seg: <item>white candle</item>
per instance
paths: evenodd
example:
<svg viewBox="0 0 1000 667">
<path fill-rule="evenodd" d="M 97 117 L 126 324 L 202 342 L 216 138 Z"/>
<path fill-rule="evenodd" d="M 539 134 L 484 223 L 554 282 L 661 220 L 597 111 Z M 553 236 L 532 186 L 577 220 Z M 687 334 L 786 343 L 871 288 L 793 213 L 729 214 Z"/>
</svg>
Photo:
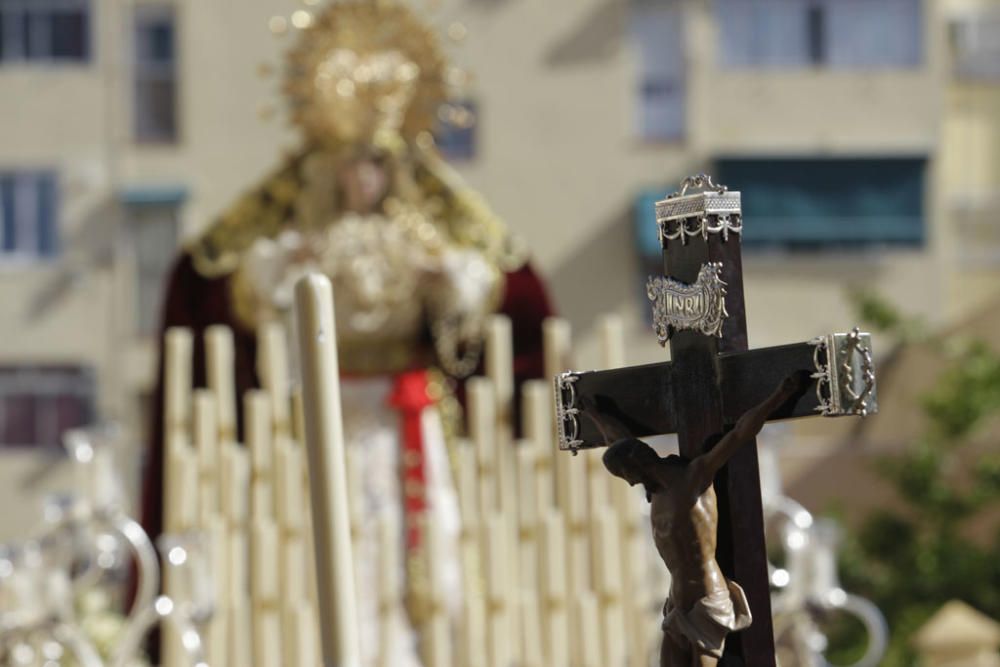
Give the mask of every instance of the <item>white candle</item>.
<svg viewBox="0 0 1000 667">
<path fill-rule="evenodd" d="M 170 533 L 177 533 L 180 529 L 180 509 L 179 504 L 182 493 L 181 467 L 184 450 L 187 446 L 183 441 L 183 434 L 174 432 L 168 435 L 164 443 L 163 464 L 163 505 L 162 516 L 164 531 Z"/>
<path fill-rule="evenodd" d="M 255 608 L 252 613 L 253 625 L 253 652 L 254 656 L 253 663 L 255 667 L 272 667 L 282 664 L 281 627 L 278 613 L 271 609 L 261 609 Z"/>
<path fill-rule="evenodd" d="M 574 644 L 576 655 L 575 664 L 581 667 L 606 667 L 602 660 L 602 640 L 598 602 L 593 593 L 585 590 L 578 593 L 575 598 L 574 605 L 575 627 L 579 633 L 578 637 L 579 641 Z"/>
<path fill-rule="evenodd" d="M 282 651 L 280 620 L 278 611 L 280 572 L 278 555 L 279 547 L 279 536 L 276 524 L 271 520 L 256 518 L 251 525 L 250 576 L 251 599 L 253 608 L 254 664 L 264 667 L 281 663 Z"/>
<path fill-rule="evenodd" d="M 302 530 L 304 509 L 301 485 L 303 466 L 303 450 L 296 444 L 286 438 L 279 438 L 274 447 L 275 462 L 274 490 L 276 518 L 286 532 L 298 533 Z"/>
<path fill-rule="evenodd" d="M 543 667 L 547 664 L 544 658 L 542 650 L 542 634 L 541 621 L 537 596 L 534 590 L 522 589 L 520 600 L 520 611 L 519 616 L 522 631 L 521 659 L 519 664 L 523 667 Z M 614 663 L 606 663 L 610 666 Z"/>
<path fill-rule="evenodd" d="M 291 394 L 292 435 L 294 440 L 298 443 L 304 442 L 304 423 L 302 397 L 301 387 L 295 387 Z"/>
<path fill-rule="evenodd" d="M 162 647 L 161 650 L 161 667 L 188 667 L 191 663 L 190 659 L 181 642 L 181 633 L 175 617 L 167 617 L 166 621 L 163 625 Z M 174 600 L 178 598 L 171 596 Z M 169 578 L 165 580 L 168 582 Z"/>
<path fill-rule="evenodd" d="M 282 664 L 296 665 L 297 656 L 301 649 L 298 645 L 296 609 L 297 600 L 290 600 L 284 597 L 283 593 L 278 614 L 281 633 Z"/>
<path fill-rule="evenodd" d="M 606 369 L 625 367 L 624 325 L 621 316 L 616 314 L 607 314 L 602 317 L 599 324 L 600 330 L 602 367 Z"/>
<path fill-rule="evenodd" d="M 222 447 L 221 488 L 220 500 L 222 512 L 227 518 L 231 526 L 245 526 L 249 514 L 250 462 L 246 448 L 235 443 L 227 443 Z"/>
<path fill-rule="evenodd" d="M 199 461 L 199 508 L 203 526 L 208 527 L 206 521 L 218 511 L 220 493 L 218 475 L 217 476 L 219 453 L 218 430 L 216 416 L 216 401 L 211 391 L 199 390 L 194 393 L 193 425 L 194 429 L 194 441 Z"/>
<path fill-rule="evenodd" d="M 602 366 L 606 369 L 625 367 L 624 325 L 621 316 L 616 314 L 607 314 L 600 319 L 600 329 Z M 606 471 L 601 460 L 603 452 L 595 450 L 591 455 L 589 478 L 590 476 L 589 489 L 592 515 L 596 508 L 606 507 L 611 501 L 610 490 L 614 483 L 611 476 Z"/>
<path fill-rule="evenodd" d="M 540 544 L 541 550 L 540 558 L 541 572 L 539 580 L 542 597 L 542 622 L 544 629 L 544 645 L 547 665 L 569 665 L 569 621 L 567 615 L 566 543 L 563 518 L 557 510 L 550 510 L 544 517 Z"/>
<path fill-rule="evenodd" d="M 552 405 L 553 383 L 548 380 L 533 379 L 525 382 L 522 388 L 522 429 L 524 437 L 533 441 L 540 450 L 548 455 L 553 444 L 553 434 L 555 426 L 552 411 Z"/>
<path fill-rule="evenodd" d="M 457 488 L 463 535 L 463 539 L 474 537 L 478 523 L 476 519 L 479 515 L 479 500 L 477 484 L 477 453 L 474 445 L 471 441 L 464 439 L 459 439 L 456 444 L 457 469 L 458 473 Z"/>
<path fill-rule="evenodd" d="M 443 566 L 446 560 L 439 523 L 432 518 L 424 524 L 428 558 L 428 578 L 431 590 L 430 595 L 431 608 L 429 618 L 425 624 L 423 633 L 426 648 L 425 657 L 425 667 L 452 667 L 452 650 L 449 620 L 445 607 L 444 580 Z"/>
<path fill-rule="evenodd" d="M 355 549 L 358 548 L 365 518 L 364 509 L 364 461 L 362 453 L 348 448 L 345 453 L 348 510 L 352 539 Z"/>
<path fill-rule="evenodd" d="M 207 524 L 207 532 L 211 570 L 211 584 L 213 588 L 213 605 L 216 610 L 223 609 L 230 599 L 229 582 L 227 575 L 229 542 L 226 521 L 221 515 L 216 514 L 210 518 Z M 209 664 L 228 664 L 227 651 L 227 619 L 225 613 L 214 613 L 210 622 L 208 648 Z"/>
<path fill-rule="evenodd" d="M 496 441 L 494 449 L 494 466 L 497 489 L 497 507 L 512 516 L 511 531 L 516 530 L 517 494 L 516 470 L 517 466 L 516 452 L 513 446 L 513 400 L 514 392 L 512 328 L 510 318 L 504 315 L 493 315 L 488 320 L 485 354 L 485 370 L 493 385 L 496 404 L 494 429 Z M 512 585 L 520 577 L 516 551 L 516 534 L 512 532 L 508 543 L 513 553 L 509 573 Z"/>
<path fill-rule="evenodd" d="M 121 480 L 116 471 L 114 456 L 115 452 L 110 447 L 99 447 L 93 450 L 93 458 L 90 465 L 91 470 L 88 479 L 90 487 L 87 492 L 95 508 L 106 508 L 114 506 L 121 506 L 125 501 Z"/>
<path fill-rule="evenodd" d="M 205 534 L 207 541 L 207 556 L 209 571 L 209 578 L 213 588 L 212 592 L 213 596 L 212 603 L 217 607 L 227 603 L 232 598 L 227 575 L 229 555 L 229 530 L 225 518 L 218 514 L 211 516 L 206 526 Z"/>
<path fill-rule="evenodd" d="M 190 404 L 192 388 L 193 343 L 191 331 L 187 329 L 174 327 L 167 330 L 165 335 L 164 358 L 164 413 L 165 441 L 169 441 L 173 432 L 186 433 L 189 427 Z"/>
<path fill-rule="evenodd" d="M 486 374 L 493 383 L 497 405 L 497 418 L 500 423 L 510 423 L 514 390 L 513 363 L 513 344 L 511 322 L 510 318 L 504 315 L 493 315 L 488 319 L 485 353 L 485 366 Z"/>
<path fill-rule="evenodd" d="M 459 626 L 458 653 L 458 664 L 467 667 L 482 665 L 487 644 L 486 617 L 484 598 L 478 590 L 466 591 L 463 607 L 463 613 Z"/>
<path fill-rule="evenodd" d="M 168 452 L 174 460 L 169 464 L 176 472 L 177 484 L 172 491 L 177 494 L 167 498 L 167 503 L 176 510 L 174 531 L 179 532 L 194 529 L 198 523 L 199 513 L 199 463 L 197 455 L 190 446 L 182 443 Z"/>
<path fill-rule="evenodd" d="M 382 511 L 378 517 L 379 558 L 378 569 L 378 600 L 379 632 L 378 661 L 379 667 L 395 667 L 399 629 L 395 623 L 396 612 L 400 602 L 401 580 L 401 567 L 399 553 L 399 525 L 394 516 L 388 511 Z"/>
<path fill-rule="evenodd" d="M 487 601 L 490 667 L 509 667 L 512 659 L 512 651 L 509 613 L 508 564 L 507 533 L 508 528 L 503 514 L 494 513 L 487 520 L 486 540 L 487 582 Z"/>
<path fill-rule="evenodd" d="M 219 437 L 224 443 L 236 439 L 236 394 L 235 385 L 234 346 L 232 330 L 228 326 L 214 325 L 207 328 L 205 332 L 205 343 L 207 374 L 207 384 L 215 398 L 218 423 Z"/>
<path fill-rule="evenodd" d="M 557 504 L 564 514 L 569 527 L 569 539 L 586 530 L 586 516 L 585 465 L 575 457 L 570 457 L 553 446 L 552 453 L 554 464 Z M 560 373 L 568 370 L 571 345 L 571 330 L 568 321 L 556 318 L 548 318 L 543 323 L 543 340 L 546 374 L 550 380 Z M 578 575 L 587 569 L 585 562 L 581 567 L 571 566 Z M 571 560 L 575 558 L 576 548 L 574 545 L 570 553 Z M 579 577 L 574 575 L 570 586 L 579 581 Z M 579 558 L 586 560 L 588 556 L 584 552 Z"/>
<path fill-rule="evenodd" d="M 281 585 L 281 597 L 282 603 L 289 610 L 294 609 L 294 605 L 308 597 L 307 592 L 306 565 L 305 548 L 302 538 L 297 535 L 286 535 L 282 540 L 280 546 L 280 569 L 283 574 Z"/>
<path fill-rule="evenodd" d="M 519 583 L 521 588 L 533 590 L 538 586 L 537 571 L 538 554 L 536 537 L 539 518 L 539 504 L 537 498 L 537 467 L 538 453 L 533 443 L 529 441 L 521 441 L 516 448 L 518 465 L 517 469 L 518 495 L 518 533 Z"/>
<path fill-rule="evenodd" d="M 296 666 L 315 667 L 320 663 L 317 647 L 318 642 L 316 620 L 314 611 L 308 603 L 301 602 L 295 606 L 290 643 L 295 649 L 288 664 Z"/>
<path fill-rule="evenodd" d="M 571 341 L 571 327 L 568 321 L 560 318 L 550 317 L 543 320 L 543 351 L 546 380 L 551 381 L 556 375 L 569 369 L 570 365 Z"/>
<path fill-rule="evenodd" d="M 332 287 L 328 278 L 314 274 L 302 279 L 296 286 L 297 320 L 303 376 L 304 420 L 309 466 L 317 573 L 324 663 L 340 667 L 360 667 L 360 653 L 349 520 L 346 492 L 343 427 L 342 423 Z"/>
<path fill-rule="evenodd" d="M 524 437 L 534 443 L 538 457 L 536 462 L 537 468 L 536 479 L 537 485 L 536 496 L 541 506 L 545 509 L 555 506 L 555 496 L 553 472 L 553 456 L 558 455 L 553 449 L 554 420 L 552 399 L 553 389 L 552 382 L 543 380 L 529 380 L 522 386 L 522 428 Z"/>
<path fill-rule="evenodd" d="M 496 457 L 495 401 L 492 381 L 482 377 L 475 377 L 466 382 L 469 432 L 476 448 L 478 468 L 479 507 L 481 512 L 489 512 L 497 509 L 497 484 L 495 467 Z"/>
<path fill-rule="evenodd" d="M 468 622 L 474 624 L 468 628 L 460 626 L 459 630 L 463 637 L 467 636 L 470 632 L 476 635 L 469 641 L 480 641 L 475 650 L 480 657 L 483 649 L 482 639 L 485 633 L 482 615 L 482 555 L 480 547 L 481 533 L 478 492 L 476 474 L 476 452 L 472 443 L 461 439 L 457 444 L 458 489 L 461 519 L 461 538 L 460 542 L 462 575 L 462 590 L 467 602 L 473 598 L 478 601 L 478 607 L 469 611 L 467 606 L 467 613 L 480 612 L 480 616 Z M 461 654 L 462 648 L 460 643 L 458 662 L 463 665 L 474 664 L 467 661 Z"/>
<path fill-rule="evenodd" d="M 590 534 L 590 549 L 589 553 L 595 568 L 599 558 L 599 552 L 604 548 L 600 539 L 600 526 L 599 521 L 601 514 L 610 508 L 609 480 L 620 481 L 611 476 L 604 467 L 602 457 L 605 450 L 601 449 L 592 449 L 582 452 L 579 457 L 585 465 L 586 494 L 588 503 L 587 512 L 588 529 Z"/>
<path fill-rule="evenodd" d="M 654 596 L 661 600 L 666 594 L 666 588 L 656 590 L 646 576 L 653 564 L 652 550 L 648 549 L 641 535 L 642 499 L 637 489 L 619 480 L 613 480 L 610 485 L 611 501 L 619 528 L 619 540 L 621 559 L 621 594 L 629 645 L 646 646 L 653 640 L 649 631 L 651 625 L 648 621 L 648 611 Z M 635 667 L 646 667 L 639 664 L 634 660 Z"/>
<path fill-rule="evenodd" d="M 227 626 L 228 620 L 225 614 L 218 611 L 214 611 L 213 616 L 209 624 L 206 651 L 209 665 L 221 665 L 230 664 L 228 658 L 228 628 Z"/>
<path fill-rule="evenodd" d="M 253 390 L 246 393 L 244 397 L 244 430 L 246 442 L 250 452 L 251 468 L 251 511 L 254 517 L 272 517 L 274 505 L 271 482 L 273 474 L 273 440 L 269 397 L 263 391 Z"/>
<path fill-rule="evenodd" d="M 601 548 L 597 550 L 595 564 L 595 588 L 599 597 L 603 655 L 602 665 L 624 665 L 628 656 L 625 621 L 622 604 L 622 573 L 620 547 L 620 534 L 617 518 L 612 509 L 606 508 L 597 514 L 596 521 L 597 526 L 596 539 Z"/>
<path fill-rule="evenodd" d="M 569 548 L 568 559 L 570 578 L 570 596 L 573 597 L 579 592 L 590 587 L 590 578 L 589 527 L 587 513 L 588 508 L 586 490 L 586 458 L 581 456 L 574 457 L 566 452 L 561 452 L 565 464 L 563 469 L 566 476 L 566 500 L 562 507 L 567 525 L 567 536 Z"/>
<path fill-rule="evenodd" d="M 231 528 L 228 541 L 229 559 L 225 573 L 228 579 L 227 587 L 229 591 L 231 605 L 238 605 L 249 599 L 250 587 L 249 563 L 250 559 L 249 542 L 246 529 L 241 528 Z"/>
<path fill-rule="evenodd" d="M 174 533 L 182 530 L 185 519 L 182 515 L 187 510 L 181 506 L 187 496 L 194 495 L 196 500 L 199 492 L 196 479 L 194 487 L 185 487 L 191 480 L 183 479 L 185 454 L 190 435 L 190 405 L 192 389 L 191 375 L 192 371 L 192 336 L 190 330 L 182 328 L 171 328 L 165 333 L 163 366 L 164 384 L 163 410 L 164 414 L 163 521 L 165 531 Z"/>
<path fill-rule="evenodd" d="M 244 596 L 234 600 L 227 612 L 228 647 L 229 665 L 252 665 L 252 610 L 249 599 Z"/>
<path fill-rule="evenodd" d="M 250 551 L 251 563 L 250 581 L 251 585 L 251 597 L 255 608 L 272 607 L 277 601 L 279 594 L 279 588 L 278 547 L 279 543 L 277 526 L 272 521 L 265 519 L 254 519 L 251 526 L 251 547 Z"/>
<path fill-rule="evenodd" d="M 287 434 L 291 433 L 291 420 L 289 394 L 288 350 L 284 327 L 279 322 L 271 322 L 263 325 L 258 334 L 258 357 L 257 368 L 261 384 L 271 399 L 271 413 L 276 433 Z"/>
</svg>

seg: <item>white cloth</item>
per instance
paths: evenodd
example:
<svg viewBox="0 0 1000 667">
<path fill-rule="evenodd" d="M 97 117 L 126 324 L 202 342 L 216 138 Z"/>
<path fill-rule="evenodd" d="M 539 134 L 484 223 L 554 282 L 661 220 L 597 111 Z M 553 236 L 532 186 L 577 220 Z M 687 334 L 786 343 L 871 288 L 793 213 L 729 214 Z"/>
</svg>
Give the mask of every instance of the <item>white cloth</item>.
<svg viewBox="0 0 1000 667">
<path fill-rule="evenodd" d="M 681 610 L 674 606 L 669 597 L 664 606 L 662 629 L 679 641 L 688 641 L 702 654 L 721 658 L 728 633 L 745 629 L 751 624 L 752 618 L 744 591 L 737 583 L 727 580 L 727 589 L 718 591 L 701 599 L 689 610 Z"/>
<path fill-rule="evenodd" d="M 380 555 L 379 518 L 387 513 L 399 528 L 394 548 L 399 570 L 397 580 L 405 583 L 405 547 L 400 462 L 400 417 L 386 402 L 393 385 L 390 377 L 345 378 L 340 382 L 348 463 L 352 501 L 359 505 L 352 513 L 358 520 L 354 547 L 362 659 L 365 667 L 375 667 L 382 642 L 379 620 L 379 569 L 383 559 Z M 454 615 L 461 607 L 460 566 L 457 556 L 460 522 L 457 497 L 450 471 L 439 411 L 431 407 L 425 409 L 421 417 L 422 433 L 424 440 L 429 519 L 437 522 L 444 545 L 442 551 L 447 559 L 442 570 L 441 590 L 446 594 L 445 602 Z M 392 611 L 393 656 L 389 663 L 395 667 L 420 667 L 416 643 L 416 633 L 409 623 L 400 593 Z"/>
</svg>

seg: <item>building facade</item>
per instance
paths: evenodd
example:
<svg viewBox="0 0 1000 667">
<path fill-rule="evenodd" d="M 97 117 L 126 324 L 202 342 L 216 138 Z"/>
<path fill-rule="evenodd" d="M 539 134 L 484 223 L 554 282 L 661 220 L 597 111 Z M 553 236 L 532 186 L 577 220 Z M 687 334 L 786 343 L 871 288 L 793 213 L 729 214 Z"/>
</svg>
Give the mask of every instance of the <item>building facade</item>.
<svg viewBox="0 0 1000 667">
<path fill-rule="evenodd" d="M 746 295 L 752 346 L 798 341 L 854 324 L 847 290 L 874 286 L 908 311 L 942 323 L 983 303 L 995 289 L 1000 243 L 990 212 L 1000 190 L 1000 77 L 995 69 L 995 3 L 914 0 L 450 0 L 437 3 L 431 20 L 450 36 L 448 55 L 476 76 L 462 107 L 476 118 L 473 127 L 440 135 L 457 167 L 532 248 L 536 264 L 550 279 L 557 306 L 576 326 L 580 368 L 597 363 L 596 315 L 614 310 L 628 322 L 629 364 L 661 359 L 640 289 L 657 253 L 650 243 L 649 201 L 672 191 L 684 176 L 705 170 L 744 194 Z M 0 0 L 0 443 L 0 488 L 39 493 L 61 482 L 59 458 L 51 453 L 61 428 L 99 418 L 123 422 L 132 451 L 138 451 L 156 361 L 154 340 L 163 276 L 177 247 L 274 165 L 296 136 L 283 120 L 276 70 L 296 31 L 294 14 L 311 6 L 289 0 Z M 0 526 L 0 537 L 25 532 L 31 518 Z"/>
</svg>

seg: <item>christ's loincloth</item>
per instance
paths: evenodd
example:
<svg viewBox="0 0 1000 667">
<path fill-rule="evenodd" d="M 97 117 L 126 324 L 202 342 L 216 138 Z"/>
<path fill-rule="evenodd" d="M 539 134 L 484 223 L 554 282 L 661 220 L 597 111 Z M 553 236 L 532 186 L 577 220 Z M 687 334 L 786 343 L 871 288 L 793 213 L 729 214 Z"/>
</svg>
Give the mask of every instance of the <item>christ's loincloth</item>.
<svg viewBox="0 0 1000 667">
<path fill-rule="evenodd" d="M 691 610 L 683 611 L 674 607 L 670 599 L 664 604 L 662 630 L 672 635 L 676 640 L 689 643 L 697 648 L 699 653 L 721 658 L 726 637 L 729 632 L 743 630 L 751 624 L 752 618 L 744 590 L 735 582 L 727 581 L 728 589 L 719 591 L 698 601 Z"/>
</svg>

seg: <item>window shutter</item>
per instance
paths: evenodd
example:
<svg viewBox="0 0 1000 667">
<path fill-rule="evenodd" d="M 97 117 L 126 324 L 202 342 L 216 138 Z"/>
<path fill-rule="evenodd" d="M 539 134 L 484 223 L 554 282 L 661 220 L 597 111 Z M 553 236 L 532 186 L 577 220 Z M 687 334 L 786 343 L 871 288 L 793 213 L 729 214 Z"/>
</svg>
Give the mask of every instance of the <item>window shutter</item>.
<svg viewBox="0 0 1000 667">
<path fill-rule="evenodd" d="M 53 173 L 43 173 L 38 175 L 37 186 L 38 205 L 37 222 L 37 237 L 38 246 L 37 250 L 40 257 L 52 257 L 56 255 L 58 250 L 57 241 L 58 226 L 57 215 L 58 208 L 56 178 Z"/>
<path fill-rule="evenodd" d="M 9 175 L 0 175 L 0 226 L 0 252 L 13 252 L 16 247 L 16 228 L 14 194 L 14 176 Z"/>
</svg>

